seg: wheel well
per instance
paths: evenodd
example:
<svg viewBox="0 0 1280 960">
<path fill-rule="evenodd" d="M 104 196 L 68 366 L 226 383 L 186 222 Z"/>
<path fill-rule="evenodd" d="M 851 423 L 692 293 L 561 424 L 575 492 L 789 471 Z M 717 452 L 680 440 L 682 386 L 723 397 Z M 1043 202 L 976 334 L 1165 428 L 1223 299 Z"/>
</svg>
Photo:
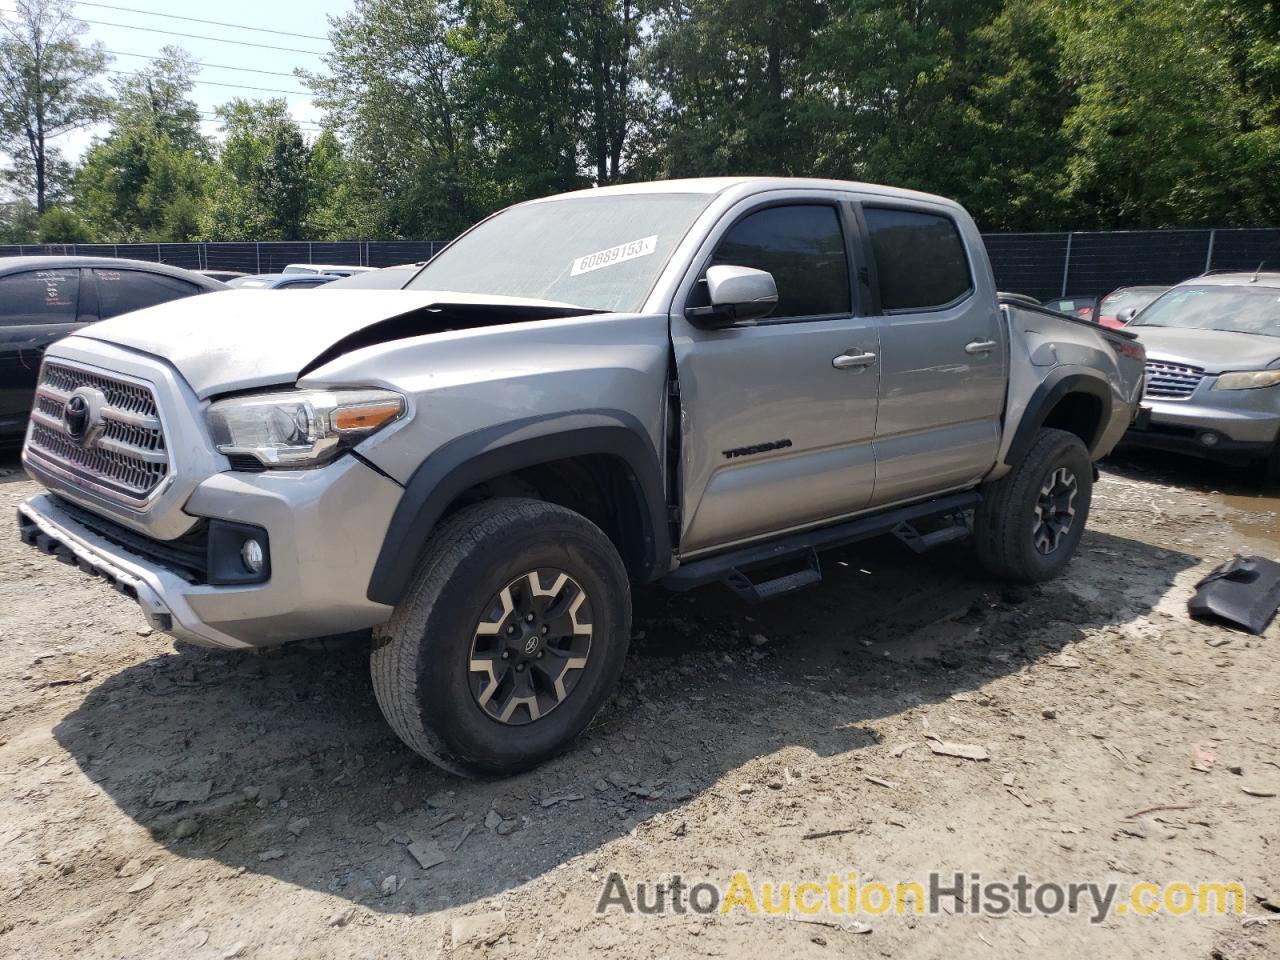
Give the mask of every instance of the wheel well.
<svg viewBox="0 0 1280 960">
<path fill-rule="evenodd" d="M 1090 394 L 1081 392 L 1072 392 L 1063 396 L 1049 412 L 1042 423 L 1043 427 L 1061 429 L 1076 435 L 1091 452 L 1095 448 L 1102 427 L 1103 405 L 1100 398 Z"/>
<path fill-rule="evenodd" d="M 483 500 L 504 497 L 524 497 L 556 504 L 581 514 L 601 528 L 617 549 L 630 575 L 640 578 L 648 562 L 648 550 L 652 537 L 642 489 L 629 464 L 621 458 L 606 454 L 589 454 L 533 465 L 484 481 L 466 490 L 451 502 L 442 515 L 441 520 L 463 507 Z"/>
</svg>

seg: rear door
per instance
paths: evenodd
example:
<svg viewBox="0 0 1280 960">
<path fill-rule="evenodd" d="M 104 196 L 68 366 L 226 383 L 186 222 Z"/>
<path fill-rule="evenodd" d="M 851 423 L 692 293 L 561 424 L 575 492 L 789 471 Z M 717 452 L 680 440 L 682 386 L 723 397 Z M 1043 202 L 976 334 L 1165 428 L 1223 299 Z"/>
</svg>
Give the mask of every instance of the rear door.
<svg viewBox="0 0 1280 960">
<path fill-rule="evenodd" d="M 878 328 L 881 348 L 880 391 L 874 446 L 877 473 L 872 503 L 884 505 L 974 484 L 992 468 L 997 451 L 1007 383 L 1008 344 L 981 241 L 971 220 L 946 207 L 867 198 L 860 208 L 879 310 Z"/>
<path fill-rule="evenodd" d="M 878 333 L 875 319 L 858 307 L 863 300 L 852 250 L 857 228 L 849 206 L 836 195 L 789 191 L 768 201 L 755 197 L 732 208 L 710 234 L 672 307 L 671 330 L 680 386 L 682 554 L 689 555 L 855 512 L 869 502 L 875 475 L 872 448 L 876 413 Z M 780 303 L 770 317 L 721 330 L 703 330 L 687 320 L 684 308 L 706 304 L 705 270 L 718 263 L 769 270 L 777 285 Z M 832 362 L 841 357 L 862 357 L 863 362 L 838 368 Z"/>
<path fill-rule="evenodd" d="M 29 412 L 43 352 L 50 343 L 78 329 L 77 314 L 81 283 L 79 268 L 71 267 L 28 271 L 0 277 L 0 436 L 12 436 L 21 430 Z"/>
</svg>

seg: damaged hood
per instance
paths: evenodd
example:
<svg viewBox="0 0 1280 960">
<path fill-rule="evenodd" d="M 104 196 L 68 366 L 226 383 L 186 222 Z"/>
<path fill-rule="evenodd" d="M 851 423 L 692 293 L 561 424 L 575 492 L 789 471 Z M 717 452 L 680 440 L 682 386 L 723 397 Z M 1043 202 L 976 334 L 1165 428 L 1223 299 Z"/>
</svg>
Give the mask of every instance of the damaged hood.
<svg viewBox="0 0 1280 960">
<path fill-rule="evenodd" d="M 1137 334 L 1150 359 L 1175 362 L 1200 367 L 1213 374 L 1234 370 L 1253 370 L 1265 368 L 1280 358 L 1280 338 L 1226 331 L 1133 325 L 1123 328 Z"/>
<path fill-rule="evenodd" d="M 315 360 L 345 342 L 357 348 L 360 333 L 385 321 L 397 320 L 397 337 L 430 334 L 455 327 L 459 310 L 471 317 L 468 326 L 598 312 L 549 301 L 437 291 L 375 290 L 327 290 L 320 288 L 306 291 L 234 290 L 184 298 L 88 326 L 75 335 L 132 349 L 169 361 L 201 399 L 222 393 L 293 382 Z"/>
</svg>

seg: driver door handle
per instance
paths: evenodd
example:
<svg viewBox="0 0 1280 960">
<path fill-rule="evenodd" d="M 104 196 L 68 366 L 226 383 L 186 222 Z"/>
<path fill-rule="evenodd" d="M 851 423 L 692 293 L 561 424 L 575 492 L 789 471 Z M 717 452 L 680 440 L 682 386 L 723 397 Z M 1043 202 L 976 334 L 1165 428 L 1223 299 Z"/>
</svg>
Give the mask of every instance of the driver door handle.
<svg viewBox="0 0 1280 960">
<path fill-rule="evenodd" d="M 972 355 L 992 352 L 999 344 L 993 340 L 986 340 L 984 341 L 973 341 L 967 344 L 965 348 L 965 352 Z"/>
<path fill-rule="evenodd" d="M 876 354 L 872 352 L 857 354 L 843 354 L 833 358 L 832 363 L 833 368 L 838 369 L 843 369 L 865 367 L 869 366 L 876 361 Z"/>
</svg>

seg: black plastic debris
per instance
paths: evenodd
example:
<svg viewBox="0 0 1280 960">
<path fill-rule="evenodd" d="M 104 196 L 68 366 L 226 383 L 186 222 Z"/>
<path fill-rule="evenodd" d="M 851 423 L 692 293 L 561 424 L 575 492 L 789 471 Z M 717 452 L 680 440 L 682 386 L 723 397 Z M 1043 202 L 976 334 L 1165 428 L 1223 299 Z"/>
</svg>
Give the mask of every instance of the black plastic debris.
<svg viewBox="0 0 1280 960">
<path fill-rule="evenodd" d="M 1237 556 L 1213 571 L 1197 584 L 1197 591 L 1188 604 L 1189 612 L 1193 617 L 1225 621 L 1256 635 L 1262 634 L 1280 606 L 1280 563 L 1254 556 L 1246 557 Z"/>
</svg>

